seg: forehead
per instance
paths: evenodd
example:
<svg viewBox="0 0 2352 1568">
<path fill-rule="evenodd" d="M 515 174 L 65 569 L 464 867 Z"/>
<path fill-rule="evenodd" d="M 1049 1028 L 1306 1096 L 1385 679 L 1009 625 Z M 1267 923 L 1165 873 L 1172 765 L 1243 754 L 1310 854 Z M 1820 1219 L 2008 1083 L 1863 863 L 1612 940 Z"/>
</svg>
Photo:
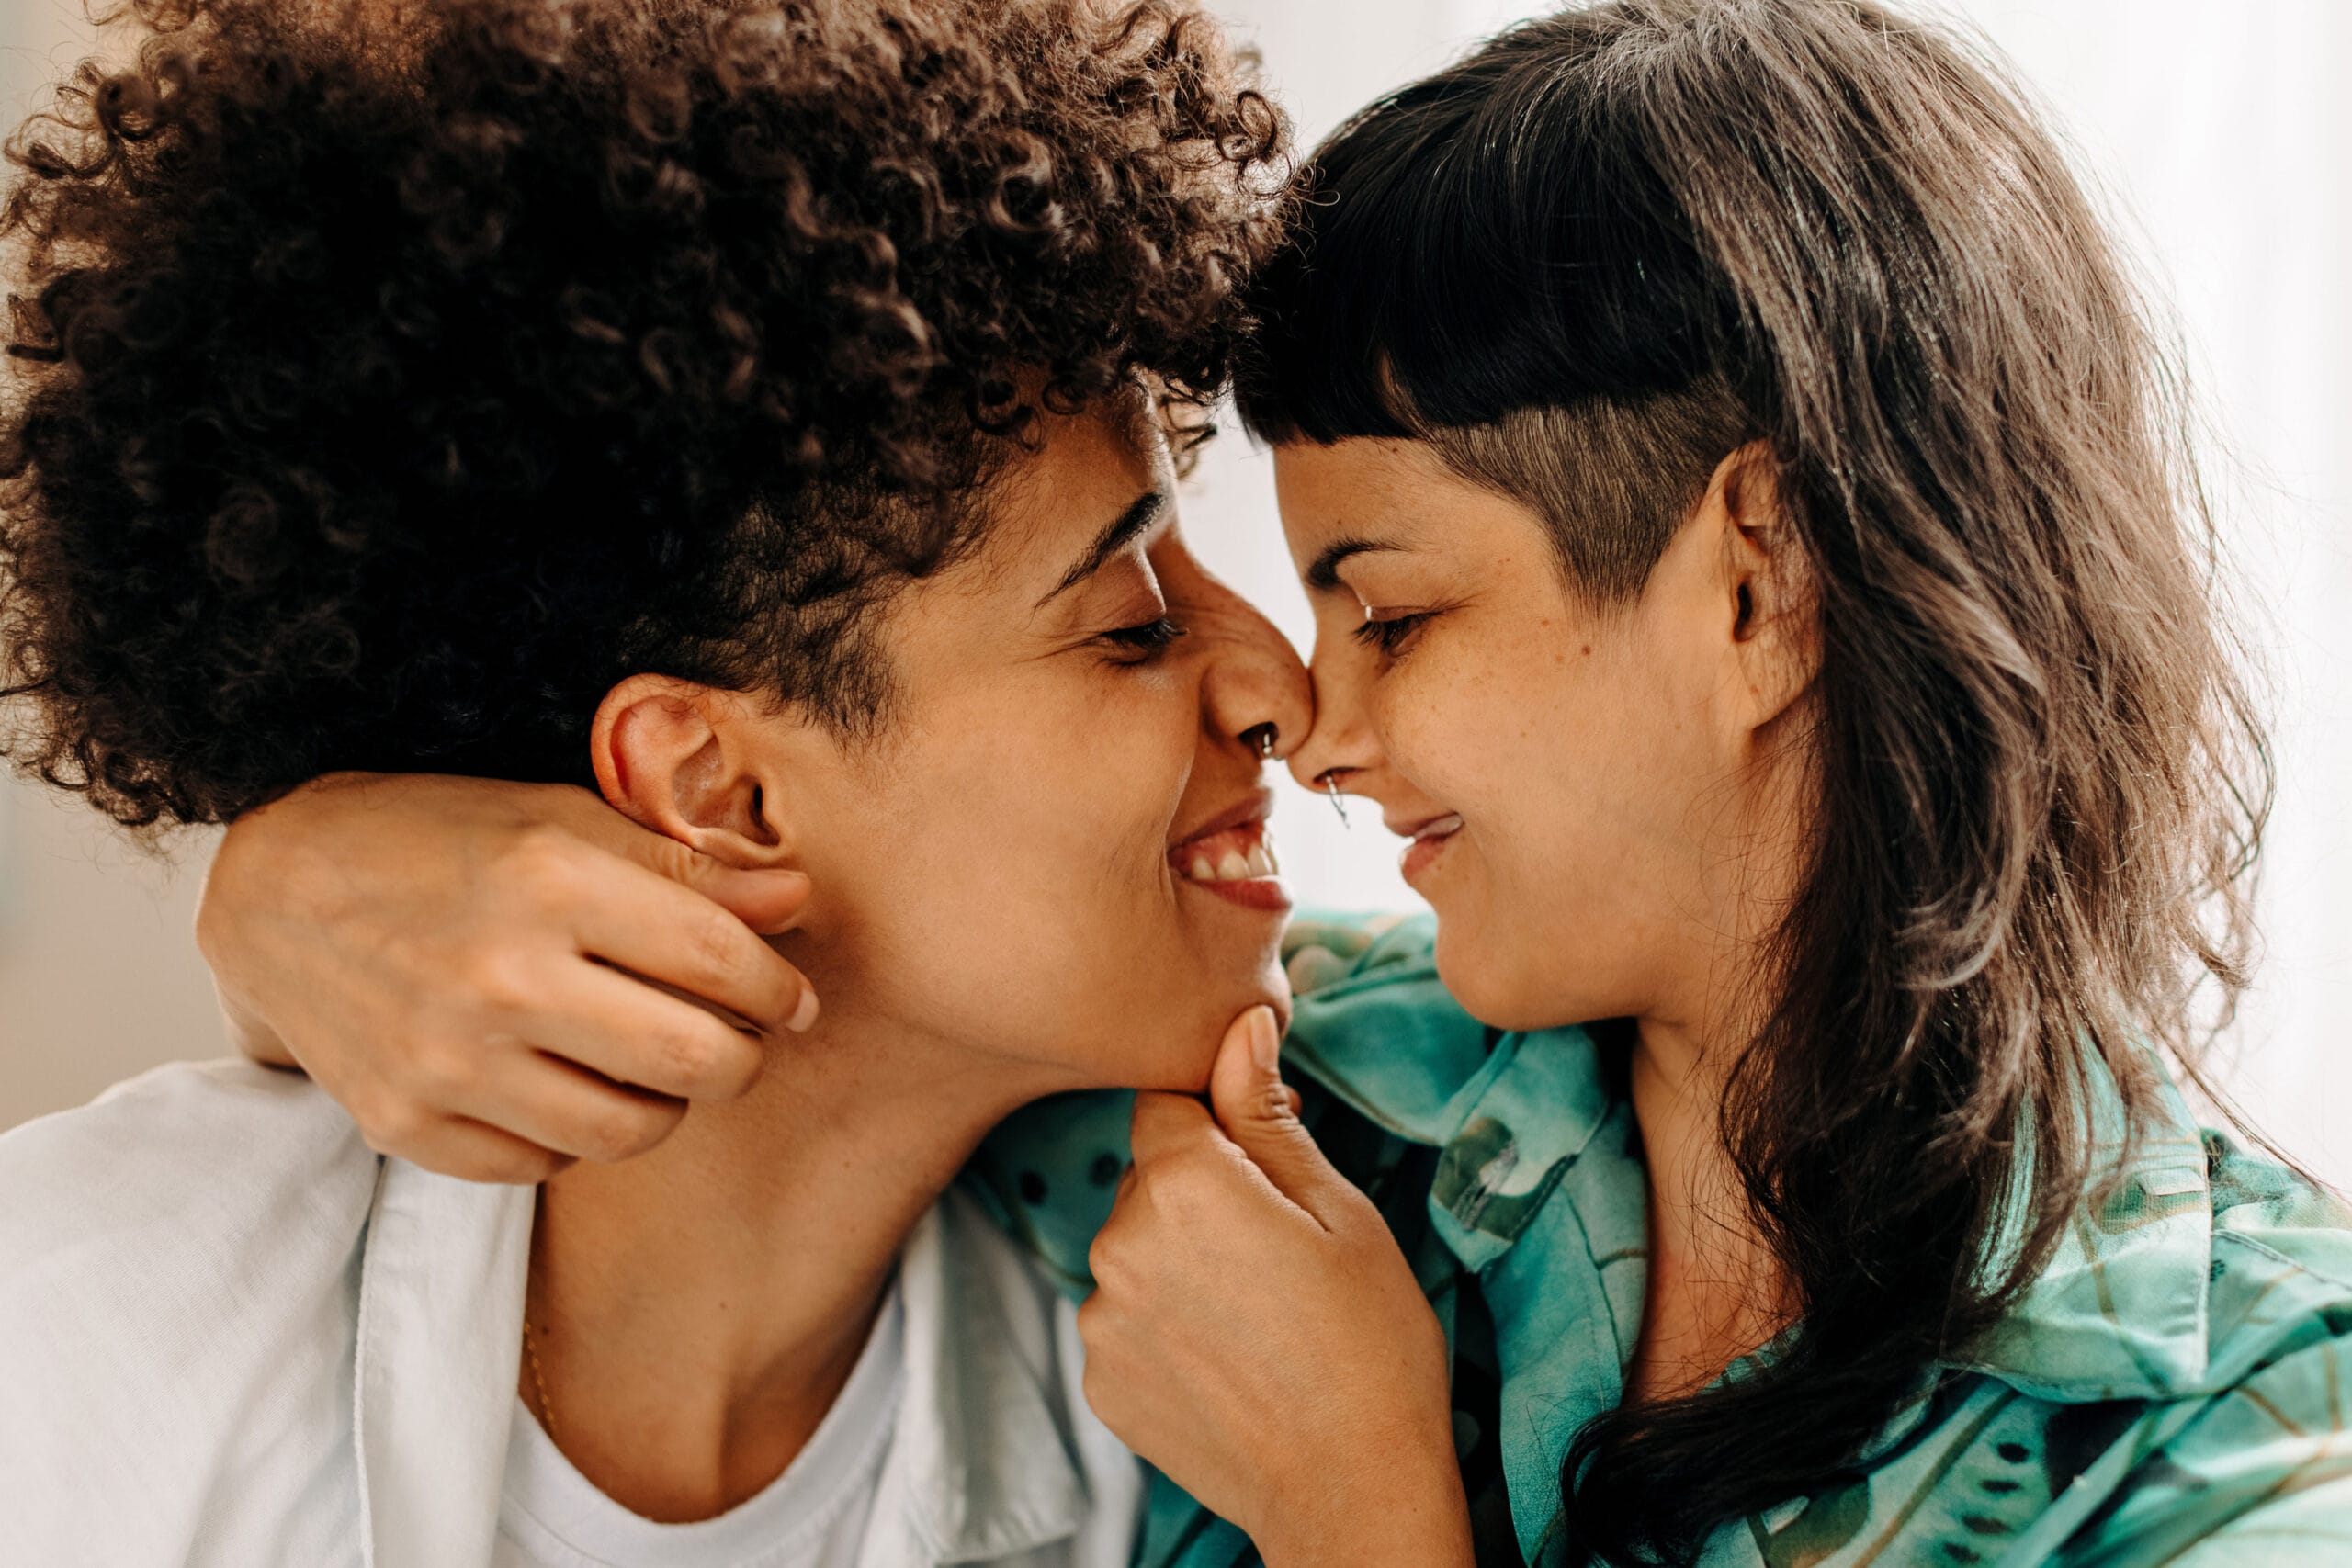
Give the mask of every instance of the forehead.
<svg viewBox="0 0 2352 1568">
<path fill-rule="evenodd" d="M 1168 446 L 1147 400 L 1139 394 L 1102 402 L 1072 414 L 1042 414 L 1025 448 L 989 479 L 979 500 L 987 517 L 968 587 L 1015 593 L 1029 586 L 1032 601 L 1058 581 L 1078 556 L 1142 493 L 1171 486 Z"/>
<path fill-rule="evenodd" d="M 1383 438 L 1351 438 L 1326 446 L 1309 442 L 1284 443 L 1273 450 L 1280 517 L 1295 554 L 1306 558 L 1335 536 L 1375 536 L 1384 543 L 1410 545 L 1431 541 L 1445 532 L 1441 521 L 1458 502 L 1485 493 L 1453 470 L 1427 443 Z"/>
</svg>

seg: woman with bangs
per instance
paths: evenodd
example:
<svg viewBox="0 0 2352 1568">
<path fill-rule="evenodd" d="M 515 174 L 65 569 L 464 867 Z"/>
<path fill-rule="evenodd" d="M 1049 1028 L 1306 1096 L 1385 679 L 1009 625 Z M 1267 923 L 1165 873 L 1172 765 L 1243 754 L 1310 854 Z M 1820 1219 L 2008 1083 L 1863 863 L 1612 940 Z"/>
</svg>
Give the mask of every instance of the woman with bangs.
<svg viewBox="0 0 2352 1568">
<path fill-rule="evenodd" d="M 1311 160 L 1284 245 L 1250 286 L 1240 410 L 1274 450 L 1285 534 L 1317 616 L 1313 729 L 1287 758 L 1300 783 L 1377 801 L 1436 925 L 1295 929 L 1286 1086 L 1261 1012 L 1229 1032 L 1199 1100 L 1146 1092 L 1132 1106 L 1132 1168 L 1114 1191 L 1068 1178 L 1117 1146 L 1124 1100 L 1048 1101 L 1001 1127 L 974 1170 L 1021 1173 L 1003 1222 L 1091 1294 L 1080 1314 L 1088 1400 L 1158 1472 L 1136 1560 L 1150 1564 L 1702 1562 L 1824 1565 L 2334 1562 L 2352 1550 L 2352 1441 L 2344 1437 L 2352 1229 L 2310 1182 L 2188 1113 L 2199 986 L 2224 1001 L 2246 983 L 2246 881 L 2269 791 L 2160 344 L 2064 160 L 1993 68 L 1939 32 L 1860 0 L 1603 0 L 1529 23 L 1361 113 Z M 297 1056 L 390 1143 L 487 1122 L 523 1135 L 525 1162 L 606 1154 L 538 1092 L 588 1010 L 564 998 L 598 950 L 576 932 L 651 853 L 577 795 L 411 779 L 300 791 L 234 826 L 207 899 L 207 947 L 255 1052 Z M 413 953 L 538 955 L 528 1009 L 458 986 L 409 1001 Z M 537 887 L 480 884 L 523 840 L 547 850 Z M 684 862 L 669 869 L 763 921 L 741 882 Z M 360 1026 L 323 1015 L 319 997 L 365 998 Z M 628 965 L 705 997 L 691 975 Z"/>
</svg>

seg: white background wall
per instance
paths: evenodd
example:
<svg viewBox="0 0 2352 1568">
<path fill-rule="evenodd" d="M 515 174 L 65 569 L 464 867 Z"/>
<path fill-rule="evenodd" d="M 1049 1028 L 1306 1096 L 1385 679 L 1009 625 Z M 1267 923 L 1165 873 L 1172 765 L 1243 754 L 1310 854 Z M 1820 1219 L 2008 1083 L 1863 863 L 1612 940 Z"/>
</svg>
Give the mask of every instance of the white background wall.
<svg viewBox="0 0 2352 1568">
<path fill-rule="evenodd" d="M 2150 270 L 2177 305 L 2219 437 L 2222 480 L 2257 648 L 2268 669 L 2284 783 L 2264 895 L 2270 951 L 2262 987 L 2239 1032 L 2237 1088 L 2258 1121 L 2324 1173 L 2352 1183 L 2352 1056 L 2341 1045 L 2352 995 L 2352 118 L 2339 83 L 2352 73 L 2352 4 L 2329 0 L 1951 0 L 1940 8 L 2006 51 L 2065 129 Z M 185 845 L 175 876 L 23 786 L 0 787 L 0 1125 L 76 1101 L 145 1062 L 220 1049 L 208 986 L 185 933 L 207 840 Z M 1261 47 L 1272 80 L 1310 141 L 1368 96 L 1442 63 L 1483 32 L 1534 7 L 1509 0 L 1225 0 L 1217 7 Z M 1235 437 L 1214 449 L 1185 516 L 1205 557 L 1305 644 L 1306 614 L 1278 541 L 1264 461 Z M 1393 872 L 1394 845 L 1364 814 L 1342 835 L 1326 805 L 1291 791 L 1276 818 L 1286 863 L 1305 897 L 1332 906 L 1388 908 L 1413 901 Z M 71 59 L 75 0 L 0 0 L 0 109 L 21 109 L 52 62 Z"/>
</svg>

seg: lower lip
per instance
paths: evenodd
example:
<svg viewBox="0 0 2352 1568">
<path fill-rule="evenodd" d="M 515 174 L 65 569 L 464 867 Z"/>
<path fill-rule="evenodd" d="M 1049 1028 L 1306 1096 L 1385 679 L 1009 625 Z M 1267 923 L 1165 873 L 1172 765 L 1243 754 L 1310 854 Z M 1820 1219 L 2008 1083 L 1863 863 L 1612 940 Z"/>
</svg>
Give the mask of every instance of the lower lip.
<svg viewBox="0 0 2352 1568">
<path fill-rule="evenodd" d="M 1232 881 L 1196 881 L 1188 877 L 1179 877 L 1182 885 L 1212 894 L 1239 907 L 1255 911 L 1279 914 L 1290 911 L 1293 904 L 1285 888 L 1277 878 L 1258 878 Z"/>
<path fill-rule="evenodd" d="M 1400 874 L 1409 883 L 1430 867 L 1442 853 L 1462 829 L 1458 828 L 1442 835 L 1415 840 L 1400 859 Z"/>
</svg>

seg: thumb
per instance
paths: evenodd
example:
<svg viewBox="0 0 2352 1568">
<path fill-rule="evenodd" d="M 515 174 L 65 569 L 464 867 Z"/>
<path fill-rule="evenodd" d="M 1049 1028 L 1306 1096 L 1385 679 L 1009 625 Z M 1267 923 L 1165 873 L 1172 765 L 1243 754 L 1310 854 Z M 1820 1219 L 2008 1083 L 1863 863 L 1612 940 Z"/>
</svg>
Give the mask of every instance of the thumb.
<svg viewBox="0 0 2352 1568">
<path fill-rule="evenodd" d="M 1297 1116 L 1298 1096 L 1282 1082 L 1279 1073 L 1280 1035 L 1272 1008 L 1259 1006 L 1245 1012 L 1227 1029 L 1213 1068 L 1210 1084 L 1212 1106 L 1222 1130 L 1286 1197 L 1320 1217 L 1316 1200 L 1332 1182 L 1341 1181 Z"/>
<path fill-rule="evenodd" d="M 588 833 L 597 844 L 711 899 L 761 935 L 776 935 L 791 928 L 808 901 L 812 884 L 806 873 L 787 868 L 738 868 L 660 832 L 642 827 L 624 814 L 600 805 Z"/>
<path fill-rule="evenodd" d="M 754 933 L 775 936 L 792 928 L 810 895 L 811 882 L 805 873 L 783 868 L 750 870 L 731 867 L 698 852 L 691 852 L 698 864 L 687 883 L 743 921 Z"/>
</svg>

